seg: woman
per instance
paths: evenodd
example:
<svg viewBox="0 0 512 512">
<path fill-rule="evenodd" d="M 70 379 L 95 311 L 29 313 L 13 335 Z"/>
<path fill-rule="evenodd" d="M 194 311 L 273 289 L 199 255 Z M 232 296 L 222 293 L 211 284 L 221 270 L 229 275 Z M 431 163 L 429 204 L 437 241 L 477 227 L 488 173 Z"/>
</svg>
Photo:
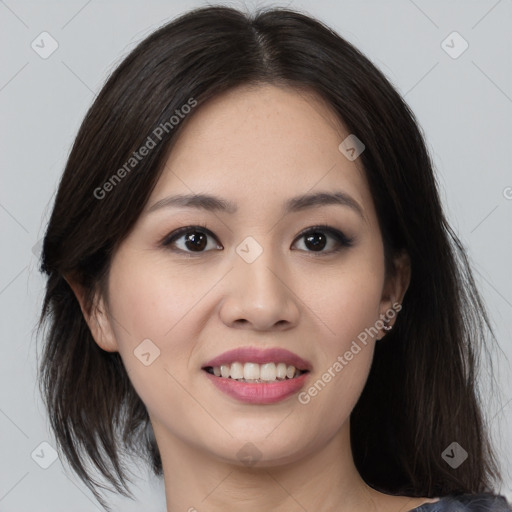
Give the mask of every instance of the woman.
<svg viewBox="0 0 512 512">
<path fill-rule="evenodd" d="M 480 409 L 475 380 L 477 354 L 488 330 L 488 321 L 463 250 L 443 214 L 429 157 L 412 112 L 382 74 L 354 47 L 313 18 L 280 8 L 249 17 L 231 8 L 210 7 L 188 13 L 150 35 L 114 71 L 87 114 L 68 159 L 44 241 L 42 268 L 49 278 L 40 322 L 48 326 L 41 368 L 42 390 L 60 451 L 105 507 L 89 462 L 119 494 L 130 495 L 124 454 L 146 456 L 156 474 L 163 474 L 168 512 L 183 510 L 248 510 L 385 511 L 510 510 L 505 499 L 492 493 L 499 473 Z"/>
</svg>

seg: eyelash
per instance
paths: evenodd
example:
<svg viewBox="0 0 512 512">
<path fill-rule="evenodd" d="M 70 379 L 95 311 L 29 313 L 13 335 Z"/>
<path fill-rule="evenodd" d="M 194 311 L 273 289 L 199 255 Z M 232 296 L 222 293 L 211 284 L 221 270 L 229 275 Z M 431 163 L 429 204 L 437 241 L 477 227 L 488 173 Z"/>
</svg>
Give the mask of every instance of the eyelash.
<svg viewBox="0 0 512 512">
<path fill-rule="evenodd" d="M 329 235 L 337 241 L 338 247 L 329 251 L 303 251 L 311 253 L 325 256 L 337 253 L 346 248 L 352 247 L 354 242 L 353 238 L 348 237 L 342 232 L 328 225 L 315 225 L 304 230 L 294 239 L 294 244 L 302 238 L 310 234 L 320 233 Z M 180 228 L 165 236 L 160 245 L 167 248 L 184 235 L 190 233 L 202 233 L 215 239 L 219 245 L 221 245 L 213 233 L 209 230 L 205 224 L 193 225 Z M 181 253 L 185 253 L 189 255 L 198 255 L 211 251 L 190 251 L 177 248 L 171 248 L 170 250 Z"/>
</svg>

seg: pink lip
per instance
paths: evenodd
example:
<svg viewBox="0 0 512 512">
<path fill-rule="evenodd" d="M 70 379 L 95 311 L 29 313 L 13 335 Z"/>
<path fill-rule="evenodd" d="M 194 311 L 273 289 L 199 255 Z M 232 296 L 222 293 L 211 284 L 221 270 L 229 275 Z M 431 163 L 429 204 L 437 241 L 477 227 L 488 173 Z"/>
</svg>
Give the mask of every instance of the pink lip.
<svg viewBox="0 0 512 512">
<path fill-rule="evenodd" d="M 305 373 L 296 378 L 266 383 L 246 383 L 228 378 L 217 377 L 205 371 L 205 374 L 219 390 L 232 397 L 240 401 L 252 404 L 270 404 L 278 402 L 287 398 L 298 392 L 304 385 L 309 373 Z"/>
<path fill-rule="evenodd" d="M 204 364 L 202 368 L 211 367 L 219 367 L 222 365 L 228 365 L 234 362 L 239 362 L 243 364 L 247 362 L 251 362 L 261 364 L 273 362 L 278 363 L 282 362 L 294 366 L 298 369 L 311 371 L 312 367 L 310 363 L 297 355 L 285 349 L 278 348 L 264 349 L 252 347 L 240 348 L 228 351 L 211 360 Z M 291 381 L 297 379 L 289 379 Z M 265 384 L 267 387 L 269 384 Z"/>
</svg>

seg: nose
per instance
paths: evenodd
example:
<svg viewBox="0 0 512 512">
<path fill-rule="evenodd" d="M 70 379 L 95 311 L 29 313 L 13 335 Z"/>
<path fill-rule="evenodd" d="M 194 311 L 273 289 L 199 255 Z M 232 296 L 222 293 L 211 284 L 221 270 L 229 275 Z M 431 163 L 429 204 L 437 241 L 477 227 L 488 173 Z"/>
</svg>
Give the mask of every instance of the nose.
<svg viewBox="0 0 512 512">
<path fill-rule="evenodd" d="M 225 294 L 219 313 L 222 320 L 229 327 L 262 331 L 288 330 L 298 324 L 300 313 L 299 307 L 300 301 L 293 289 L 290 273 L 286 271 L 286 265 L 271 256 L 272 250 L 265 250 L 253 263 L 248 263 L 236 255 L 235 260 L 235 268 L 230 272 L 226 283 Z"/>
</svg>

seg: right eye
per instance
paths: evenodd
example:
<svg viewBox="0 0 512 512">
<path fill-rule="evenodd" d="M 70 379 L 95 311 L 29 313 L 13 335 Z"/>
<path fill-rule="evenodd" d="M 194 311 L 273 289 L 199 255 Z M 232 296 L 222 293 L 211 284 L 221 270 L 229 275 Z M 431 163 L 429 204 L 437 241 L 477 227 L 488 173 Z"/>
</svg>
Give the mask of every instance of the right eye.
<svg viewBox="0 0 512 512">
<path fill-rule="evenodd" d="M 223 249 L 215 236 L 211 231 L 204 226 L 187 226 L 178 229 L 166 236 L 162 242 L 162 246 L 174 251 L 190 253 L 197 253 L 208 252 L 215 248 L 219 249 Z M 208 237 L 216 240 L 217 244 L 209 243 Z"/>
</svg>

